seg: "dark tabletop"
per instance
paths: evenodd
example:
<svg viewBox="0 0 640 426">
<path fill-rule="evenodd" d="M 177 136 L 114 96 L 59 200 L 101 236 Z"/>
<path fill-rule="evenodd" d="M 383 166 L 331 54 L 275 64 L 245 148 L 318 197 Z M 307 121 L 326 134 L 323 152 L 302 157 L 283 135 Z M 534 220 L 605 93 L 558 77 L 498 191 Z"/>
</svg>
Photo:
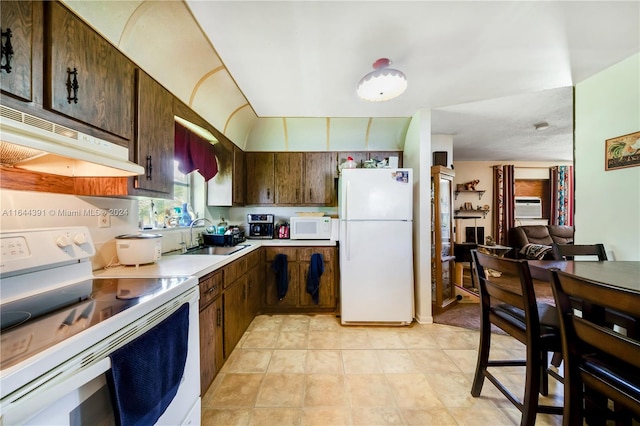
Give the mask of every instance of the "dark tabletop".
<svg viewBox="0 0 640 426">
<path fill-rule="evenodd" d="M 528 260 L 532 277 L 541 280 L 550 281 L 551 277 L 550 268 L 557 268 L 565 272 L 570 273 L 579 277 L 621 287 L 640 292 L 640 261 L 569 261 L 537 260 Z"/>
</svg>

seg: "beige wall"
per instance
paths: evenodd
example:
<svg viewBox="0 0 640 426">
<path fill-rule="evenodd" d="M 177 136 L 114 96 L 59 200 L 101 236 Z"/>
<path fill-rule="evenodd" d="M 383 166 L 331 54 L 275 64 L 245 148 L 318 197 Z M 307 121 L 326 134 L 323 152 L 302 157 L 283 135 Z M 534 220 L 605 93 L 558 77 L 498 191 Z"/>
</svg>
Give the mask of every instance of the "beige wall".
<svg viewBox="0 0 640 426">
<path fill-rule="evenodd" d="M 472 202 L 474 207 L 479 206 L 489 205 L 491 209 L 485 218 L 477 219 L 477 227 L 484 227 L 484 235 L 486 236 L 494 234 L 492 227 L 493 215 L 493 171 L 492 166 L 502 164 L 513 164 L 515 167 L 516 178 L 529 176 L 537 178 L 544 175 L 548 178 L 548 169 L 553 166 L 562 165 L 570 165 L 573 163 L 567 162 L 536 162 L 514 161 L 506 163 L 502 163 L 494 161 L 453 161 L 455 174 L 454 185 L 455 191 L 455 185 L 465 183 L 477 179 L 480 181 L 475 189 L 486 191 L 480 200 L 476 194 L 459 194 L 458 198 L 454 200 L 454 209 L 458 209 L 466 201 Z M 455 222 L 461 226 L 462 240 L 464 243 L 464 227 L 469 226 L 474 226 L 474 220 L 468 219 Z"/>
</svg>

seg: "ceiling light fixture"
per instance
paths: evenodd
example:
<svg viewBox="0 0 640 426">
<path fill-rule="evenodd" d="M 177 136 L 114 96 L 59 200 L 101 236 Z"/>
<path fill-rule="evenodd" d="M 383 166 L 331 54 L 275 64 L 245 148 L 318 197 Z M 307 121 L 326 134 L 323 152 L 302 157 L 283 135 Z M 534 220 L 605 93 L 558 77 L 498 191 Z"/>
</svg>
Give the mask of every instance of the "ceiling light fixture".
<svg viewBox="0 0 640 426">
<path fill-rule="evenodd" d="M 386 58 L 380 58 L 373 63 L 374 70 L 363 77 L 359 82 L 357 92 L 359 97 L 364 100 L 371 101 L 384 101 L 392 99 L 403 93 L 407 87 L 407 82 L 405 74 L 396 69 L 388 68 L 391 62 Z"/>
<path fill-rule="evenodd" d="M 535 130 L 543 130 L 548 128 L 549 126 L 549 124 L 548 123 L 543 121 L 544 122 L 535 123 L 534 126 Z"/>
</svg>

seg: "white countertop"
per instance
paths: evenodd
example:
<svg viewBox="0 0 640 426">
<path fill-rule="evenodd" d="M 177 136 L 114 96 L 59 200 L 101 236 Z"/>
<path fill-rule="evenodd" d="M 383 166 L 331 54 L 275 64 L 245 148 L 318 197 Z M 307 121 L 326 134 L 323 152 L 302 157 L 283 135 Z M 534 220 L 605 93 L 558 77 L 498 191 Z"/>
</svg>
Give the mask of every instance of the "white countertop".
<svg viewBox="0 0 640 426">
<path fill-rule="evenodd" d="M 99 278 L 114 277 L 142 277 L 177 276 L 195 276 L 200 278 L 263 246 L 335 246 L 337 241 L 327 240 L 285 240 L 274 239 L 270 240 L 247 240 L 240 245 L 248 245 L 248 247 L 230 255 L 182 255 L 178 252 L 173 252 L 164 255 L 155 263 L 137 266 L 117 266 L 106 269 L 97 270 L 93 272 L 94 276 Z"/>
</svg>

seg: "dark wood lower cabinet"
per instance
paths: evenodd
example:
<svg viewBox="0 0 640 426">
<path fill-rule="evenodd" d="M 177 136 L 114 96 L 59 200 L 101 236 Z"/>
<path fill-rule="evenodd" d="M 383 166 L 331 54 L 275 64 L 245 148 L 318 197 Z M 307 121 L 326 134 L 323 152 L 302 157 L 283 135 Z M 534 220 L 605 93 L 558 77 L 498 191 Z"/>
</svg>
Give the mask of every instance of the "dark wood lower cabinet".
<svg viewBox="0 0 640 426">
<path fill-rule="evenodd" d="M 255 316 L 263 312 L 274 313 L 296 313 L 335 312 L 337 305 L 336 267 L 337 255 L 337 247 L 267 247 L 255 250 L 218 270 L 200 279 L 200 330 L 201 394 L 205 393 L 224 363 L 240 340 Z M 306 278 L 308 274 L 311 256 L 315 253 L 322 254 L 324 261 L 324 271 L 320 281 L 319 304 L 315 303 L 306 291 Z M 288 255 L 289 290 L 283 301 L 277 299 L 275 275 L 271 269 L 271 264 L 276 255 L 281 253 Z"/>
<path fill-rule="evenodd" d="M 223 297 L 224 309 L 224 349 L 225 359 L 227 359 L 239 341 L 246 329 L 247 305 L 247 279 L 246 275 L 236 281 L 225 290 Z"/>
<path fill-rule="evenodd" d="M 224 363 L 222 323 L 222 298 L 218 298 L 202 310 L 199 317 L 201 334 L 200 335 L 200 354 L 201 376 L 201 394 L 204 395 L 207 390 Z"/>
<path fill-rule="evenodd" d="M 335 312 L 337 307 L 336 286 L 336 271 L 337 249 L 333 247 L 265 247 L 265 254 L 265 298 L 264 311 L 270 313 L 290 313 Z M 323 258 L 324 272 L 320 277 L 319 296 L 319 303 L 315 303 L 306 289 L 311 257 L 315 253 L 321 254 Z M 285 254 L 287 258 L 288 280 L 288 289 L 286 294 L 281 300 L 278 296 L 277 285 L 277 277 L 271 266 L 274 260 L 278 254 Z"/>
<path fill-rule="evenodd" d="M 224 363 L 223 342 L 223 310 L 221 293 L 222 289 L 222 271 L 217 271 L 202 278 L 199 283 L 200 289 L 200 311 L 199 318 L 200 338 L 201 394 L 204 394 L 219 371 Z"/>
</svg>

